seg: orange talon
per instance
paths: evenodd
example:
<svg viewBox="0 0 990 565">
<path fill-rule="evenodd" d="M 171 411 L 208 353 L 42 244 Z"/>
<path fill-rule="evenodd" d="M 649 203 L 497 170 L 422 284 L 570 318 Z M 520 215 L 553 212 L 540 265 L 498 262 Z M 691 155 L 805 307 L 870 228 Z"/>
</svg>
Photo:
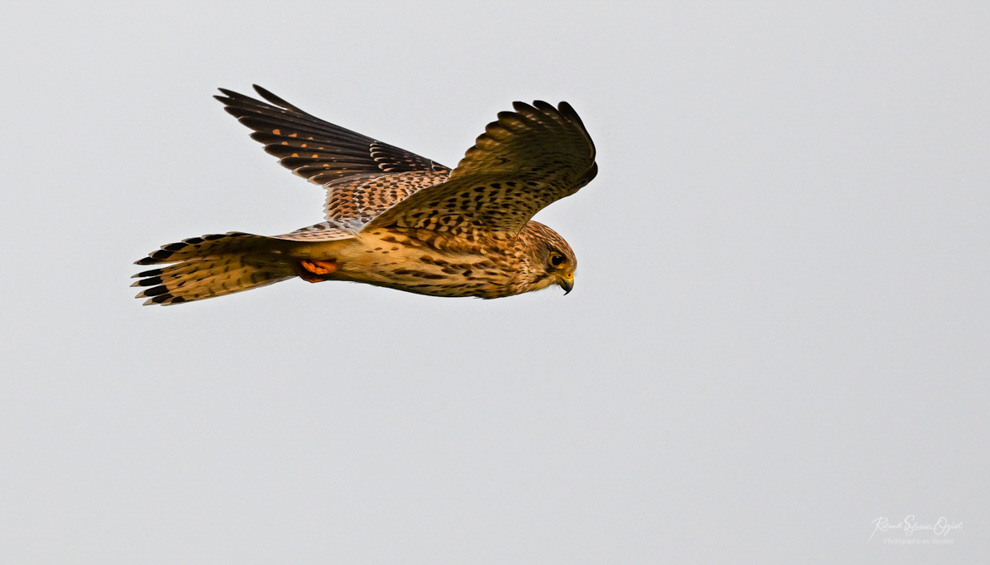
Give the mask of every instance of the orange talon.
<svg viewBox="0 0 990 565">
<path fill-rule="evenodd" d="M 308 282 L 314 283 L 323 281 L 329 275 L 338 270 L 338 263 L 330 261 L 316 261 L 300 260 L 300 266 L 302 270 L 299 276 Z"/>
</svg>

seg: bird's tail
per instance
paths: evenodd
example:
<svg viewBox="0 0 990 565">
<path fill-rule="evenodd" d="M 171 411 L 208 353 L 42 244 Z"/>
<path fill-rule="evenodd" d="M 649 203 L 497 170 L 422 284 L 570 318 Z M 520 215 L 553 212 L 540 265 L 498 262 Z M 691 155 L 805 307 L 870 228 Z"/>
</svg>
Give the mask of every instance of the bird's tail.
<svg viewBox="0 0 990 565">
<path fill-rule="evenodd" d="M 138 279 L 132 286 L 147 287 L 136 297 L 147 298 L 145 305 L 153 304 L 170 305 L 233 293 L 282 281 L 300 274 L 295 263 L 287 254 L 295 242 L 238 232 L 230 233 L 206 235 L 167 245 L 135 263 L 140 265 L 173 264 L 133 275 Z"/>
</svg>

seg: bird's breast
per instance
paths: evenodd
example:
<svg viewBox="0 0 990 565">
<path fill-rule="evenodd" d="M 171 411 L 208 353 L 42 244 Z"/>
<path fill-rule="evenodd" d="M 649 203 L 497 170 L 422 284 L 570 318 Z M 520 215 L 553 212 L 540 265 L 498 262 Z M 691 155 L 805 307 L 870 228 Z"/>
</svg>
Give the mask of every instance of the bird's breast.
<svg viewBox="0 0 990 565">
<path fill-rule="evenodd" d="M 362 233 L 348 250 L 341 263 L 339 278 L 373 284 L 433 296 L 496 298 L 513 294 L 514 281 L 517 275 L 514 258 L 496 245 L 456 240 L 424 230 L 376 230 L 369 233 Z"/>
</svg>

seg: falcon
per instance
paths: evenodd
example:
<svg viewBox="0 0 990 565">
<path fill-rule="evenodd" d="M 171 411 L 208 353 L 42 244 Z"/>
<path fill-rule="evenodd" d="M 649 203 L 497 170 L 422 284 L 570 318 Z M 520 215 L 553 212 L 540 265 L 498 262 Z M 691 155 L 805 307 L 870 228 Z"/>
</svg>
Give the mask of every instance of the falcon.
<svg viewBox="0 0 990 565">
<path fill-rule="evenodd" d="M 595 147 L 579 116 L 568 103 L 514 102 L 512 111 L 500 112 L 454 169 L 315 117 L 256 85 L 260 100 L 223 88 L 217 98 L 284 167 L 326 189 L 325 221 L 286 234 L 269 237 L 240 232 L 204 235 L 165 245 L 135 263 L 141 265 L 164 265 L 134 275 L 145 305 L 171 305 L 239 292 L 297 277 L 312 283 L 335 280 L 359 282 L 432 296 L 499 298 L 559 285 L 567 294 L 573 288 L 576 257 L 568 243 L 549 227 L 531 220 L 535 213 L 556 200 L 573 194 L 596 177 Z"/>
</svg>

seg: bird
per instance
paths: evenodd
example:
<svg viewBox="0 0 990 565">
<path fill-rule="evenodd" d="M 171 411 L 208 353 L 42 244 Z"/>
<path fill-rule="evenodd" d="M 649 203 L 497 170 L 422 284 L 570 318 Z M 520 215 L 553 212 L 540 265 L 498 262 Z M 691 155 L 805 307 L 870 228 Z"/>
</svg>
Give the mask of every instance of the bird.
<svg viewBox="0 0 990 565">
<path fill-rule="evenodd" d="M 325 220 L 283 235 L 265 236 L 235 231 L 204 235 L 168 244 L 135 262 L 139 265 L 160 265 L 132 276 L 145 305 L 174 305 L 243 291 L 298 277 L 308 282 L 351 281 L 437 297 L 501 298 L 558 285 L 567 294 L 572 290 L 577 261 L 571 246 L 556 231 L 531 219 L 539 210 L 587 185 L 597 175 L 596 149 L 581 119 L 568 102 L 513 102 L 513 111 L 500 111 L 453 170 L 432 160 L 319 119 L 255 84 L 260 100 L 222 87 L 216 98 L 282 166 L 326 189 Z"/>
</svg>

